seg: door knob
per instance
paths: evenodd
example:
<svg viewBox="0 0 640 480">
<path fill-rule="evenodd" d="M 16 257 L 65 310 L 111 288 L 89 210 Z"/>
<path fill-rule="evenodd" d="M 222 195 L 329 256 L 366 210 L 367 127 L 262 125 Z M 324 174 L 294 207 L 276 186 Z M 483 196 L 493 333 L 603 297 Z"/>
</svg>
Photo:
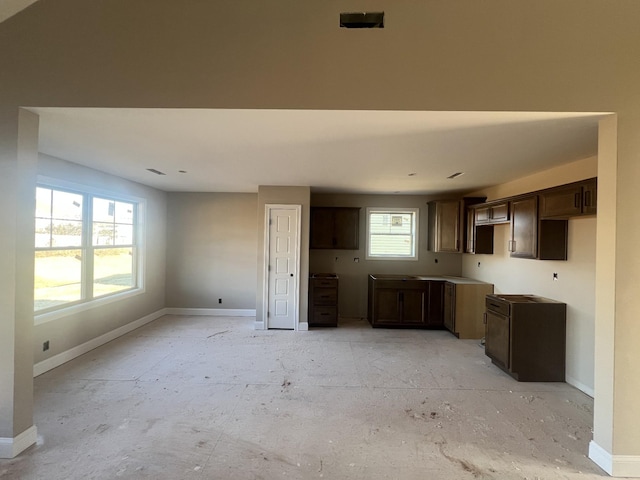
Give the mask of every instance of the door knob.
<svg viewBox="0 0 640 480">
<path fill-rule="evenodd" d="M 291 272 L 290 277 L 293 277 L 295 275 L 292 273 Z"/>
</svg>

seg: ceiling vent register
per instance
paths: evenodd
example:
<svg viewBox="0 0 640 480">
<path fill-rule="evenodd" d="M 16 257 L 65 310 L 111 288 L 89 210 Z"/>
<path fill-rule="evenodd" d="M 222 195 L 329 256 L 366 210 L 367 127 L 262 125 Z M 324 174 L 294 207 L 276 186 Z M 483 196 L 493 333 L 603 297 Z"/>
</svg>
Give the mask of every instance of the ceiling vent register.
<svg viewBox="0 0 640 480">
<path fill-rule="evenodd" d="M 384 12 L 355 12 L 351 13 L 340 13 L 340 28 L 384 28 Z"/>
</svg>

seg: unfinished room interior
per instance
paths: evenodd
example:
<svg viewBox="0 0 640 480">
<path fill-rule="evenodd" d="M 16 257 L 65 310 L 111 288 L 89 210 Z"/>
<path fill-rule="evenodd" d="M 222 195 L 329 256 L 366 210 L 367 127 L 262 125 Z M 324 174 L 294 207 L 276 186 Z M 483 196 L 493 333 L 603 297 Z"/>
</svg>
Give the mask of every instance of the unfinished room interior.
<svg viewBox="0 0 640 480">
<path fill-rule="evenodd" d="M 0 479 L 274 479 L 551 479 L 640 478 L 640 348 L 640 213 L 636 208 L 640 178 L 640 2 L 633 0 L 483 0 L 326 0 L 320 1 L 16 0 L 0 2 L 0 437 Z"/>
</svg>

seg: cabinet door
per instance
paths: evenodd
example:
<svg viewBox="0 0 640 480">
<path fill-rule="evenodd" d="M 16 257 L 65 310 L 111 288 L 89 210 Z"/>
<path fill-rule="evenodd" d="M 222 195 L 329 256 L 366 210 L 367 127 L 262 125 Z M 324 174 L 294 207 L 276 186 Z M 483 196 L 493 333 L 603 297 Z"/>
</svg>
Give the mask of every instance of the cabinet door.
<svg viewBox="0 0 640 480">
<path fill-rule="evenodd" d="M 581 215 L 582 211 L 583 195 L 581 185 L 568 185 L 570 186 L 555 188 L 550 191 L 540 194 L 540 218 L 567 217 Z"/>
<path fill-rule="evenodd" d="M 510 317 L 499 315 L 489 310 L 485 312 L 486 318 L 485 353 L 492 359 L 494 363 L 501 366 L 507 370 L 510 366 L 509 358 L 510 348 Z"/>
<path fill-rule="evenodd" d="M 327 208 L 311 208 L 310 225 L 310 248 L 315 249 L 328 249 L 333 248 L 334 234 L 334 220 L 333 209 Z"/>
<path fill-rule="evenodd" d="M 344 249 L 357 250 L 359 247 L 359 210 L 354 208 L 339 208 L 334 211 L 334 248 L 339 249 Z"/>
<path fill-rule="evenodd" d="M 374 308 L 375 312 L 373 324 L 399 324 L 401 319 L 399 291 L 396 289 L 389 289 L 379 288 L 375 290 L 375 296 L 374 300 L 375 304 Z"/>
<path fill-rule="evenodd" d="M 504 203 L 499 203 L 492 205 L 490 214 L 492 223 L 505 223 L 509 221 L 509 202 L 502 202 Z"/>
<path fill-rule="evenodd" d="M 436 204 L 435 235 L 435 252 L 445 252 L 456 253 L 460 252 L 460 201 L 441 201 Z"/>
<path fill-rule="evenodd" d="M 475 210 L 471 207 L 467 209 L 466 224 L 466 236 L 465 253 L 475 253 L 475 235 L 476 231 L 475 226 Z"/>
<path fill-rule="evenodd" d="M 427 300 L 427 307 L 425 319 L 425 324 L 430 327 L 435 328 L 444 326 L 444 291 L 446 282 L 440 281 L 428 281 Z"/>
<path fill-rule="evenodd" d="M 537 213 L 537 196 L 532 196 L 512 201 L 511 216 L 511 239 L 509 243 L 509 250 L 511 253 L 511 257 L 528 258 L 537 258 L 537 238 L 538 232 L 537 228 L 538 224 Z"/>
<path fill-rule="evenodd" d="M 474 209 L 474 218 L 475 224 L 489 223 L 491 218 L 490 207 L 487 206 L 483 207 L 479 207 Z"/>
<path fill-rule="evenodd" d="M 447 329 L 453 333 L 455 333 L 455 285 L 447 281 L 444 286 L 444 303 L 443 307 L 444 325 Z"/>
<path fill-rule="evenodd" d="M 399 291 L 400 302 L 401 306 L 401 324 L 420 324 L 424 323 L 425 315 L 426 299 L 425 290 L 409 289 Z"/>
</svg>

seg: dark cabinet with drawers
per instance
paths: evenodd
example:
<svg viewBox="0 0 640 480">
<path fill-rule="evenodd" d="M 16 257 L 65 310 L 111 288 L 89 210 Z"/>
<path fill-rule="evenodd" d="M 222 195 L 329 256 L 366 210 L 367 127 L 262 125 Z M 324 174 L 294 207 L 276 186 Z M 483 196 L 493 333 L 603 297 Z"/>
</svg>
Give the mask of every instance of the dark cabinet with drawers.
<svg viewBox="0 0 640 480">
<path fill-rule="evenodd" d="M 490 357 L 493 363 L 519 381 L 549 382 L 565 380 L 566 324 L 566 304 L 534 295 L 513 295 L 494 294 L 486 296 L 486 314 L 485 354 Z"/>
<path fill-rule="evenodd" d="M 308 321 L 310 327 L 336 327 L 338 322 L 338 276 L 334 274 L 313 274 L 310 276 L 309 295 L 309 315 Z"/>
</svg>

